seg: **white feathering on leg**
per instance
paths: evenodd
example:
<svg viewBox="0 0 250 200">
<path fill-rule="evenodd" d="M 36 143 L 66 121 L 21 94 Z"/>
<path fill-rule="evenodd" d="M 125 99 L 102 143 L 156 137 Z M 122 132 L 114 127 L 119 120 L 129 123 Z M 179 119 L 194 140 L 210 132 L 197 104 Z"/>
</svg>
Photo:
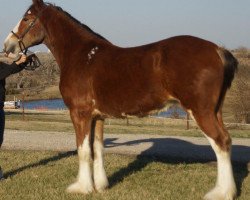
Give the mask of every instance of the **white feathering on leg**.
<svg viewBox="0 0 250 200">
<path fill-rule="evenodd" d="M 89 193 L 93 191 L 93 183 L 91 170 L 90 166 L 91 158 L 91 151 L 89 142 L 89 138 L 87 135 L 84 140 L 82 145 L 78 148 L 79 164 L 79 169 L 77 181 L 68 187 L 67 191 L 71 193 L 81 193 L 85 194 Z"/>
<path fill-rule="evenodd" d="M 231 159 L 231 154 L 230 152 L 222 151 L 219 147 L 214 141 L 214 140 L 208 137 L 207 137 L 212 147 L 215 152 L 217 159 L 217 165 L 218 169 L 217 182 L 215 188 L 205 195 L 204 199 L 207 200 L 232 200 L 235 198 L 236 192 L 236 186 L 234 180 L 232 168 Z"/>
<path fill-rule="evenodd" d="M 94 159 L 94 179 L 95 187 L 97 191 L 101 192 L 108 187 L 108 181 L 104 167 L 103 154 L 103 145 L 101 141 L 97 140 L 95 140 L 94 145 L 95 158 Z"/>
</svg>

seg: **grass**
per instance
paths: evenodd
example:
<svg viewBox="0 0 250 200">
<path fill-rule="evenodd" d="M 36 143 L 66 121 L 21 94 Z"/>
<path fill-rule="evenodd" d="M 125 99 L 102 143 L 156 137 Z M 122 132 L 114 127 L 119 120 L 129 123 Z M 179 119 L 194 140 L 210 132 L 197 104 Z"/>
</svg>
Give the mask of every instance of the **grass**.
<svg viewBox="0 0 250 200">
<path fill-rule="evenodd" d="M 5 200 L 20 199 L 31 200 L 35 199 L 40 200 L 44 199 L 49 200 L 88 200 L 92 199 L 117 200 L 131 200 L 158 199 L 179 200 L 188 199 L 197 200 L 201 199 L 206 192 L 213 187 L 216 179 L 216 165 L 196 162 L 190 163 L 184 163 L 177 160 L 165 159 L 160 159 L 145 157 L 135 157 L 120 155 L 109 154 L 105 156 L 105 166 L 111 187 L 103 193 L 95 193 L 88 195 L 81 195 L 67 194 L 64 189 L 75 180 L 78 166 L 76 155 L 71 152 L 59 153 L 55 152 L 31 151 L 1 151 L 1 164 L 5 171 L 6 180 L 0 182 L 0 199 Z M 246 165 L 234 165 L 234 172 L 240 193 L 239 200 L 248 200 L 250 195 L 250 178 L 248 175 L 248 169 Z"/>
<path fill-rule="evenodd" d="M 112 133 L 119 134 L 145 134 L 177 136 L 190 136 L 199 137 L 203 136 L 200 130 L 194 122 L 190 122 L 190 129 L 186 131 L 186 121 L 184 120 L 167 119 L 147 118 L 134 118 L 129 120 L 129 125 L 127 125 L 127 121 L 122 119 L 107 119 L 105 122 L 105 133 L 108 134 Z M 6 111 L 6 128 L 16 130 L 39 131 L 47 131 L 70 132 L 74 132 L 73 126 L 69 116 L 69 111 L 26 111 L 24 121 L 22 119 L 22 113 L 19 111 Z M 245 127 L 229 127 L 229 131 L 234 138 L 250 138 L 250 126 Z"/>
</svg>

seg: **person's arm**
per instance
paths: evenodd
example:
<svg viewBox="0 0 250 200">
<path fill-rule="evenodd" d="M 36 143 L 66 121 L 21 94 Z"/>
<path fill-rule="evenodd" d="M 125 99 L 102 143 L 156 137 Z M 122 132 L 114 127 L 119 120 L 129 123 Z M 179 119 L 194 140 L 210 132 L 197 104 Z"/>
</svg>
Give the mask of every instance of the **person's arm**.
<svg viewBox="0 0 250 200">
<path fill-rule="evenodd" d="M 14 62 L 11 64 L 10 65 L 5 63 L 0 62 L 0 80 L 7 78 L 9 75 L 17 73 L 23 70 L 25 66 L 24 64 L 26 61 L 27 57 L 23 55 L 18 61 Z"/>
<path fill-rule="evenodd" d="M 10 64 L 2 63 L 1 61 L 0 66 L 0 80 L 7 78 L 9 75 L 19 72 L 23 69 L 22 67 L 13 62 L 13 63 L 9 65 Z"/>
</svg>

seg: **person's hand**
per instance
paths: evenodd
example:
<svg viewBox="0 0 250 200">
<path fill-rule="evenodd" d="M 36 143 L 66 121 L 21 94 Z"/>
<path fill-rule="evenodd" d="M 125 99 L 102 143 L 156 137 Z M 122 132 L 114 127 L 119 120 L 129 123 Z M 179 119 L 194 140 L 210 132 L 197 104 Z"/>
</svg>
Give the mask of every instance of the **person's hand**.
<svg viewBox="0 0 250 200">
<path fill-rule="evenodd" d="M 20 58 L 18 58 L 20 59 L 15 62 L 18 66 L 19 65 L 25 63 L 27 60 L 27 56 L 26 55 L 22 54 Z"/>
</svg>

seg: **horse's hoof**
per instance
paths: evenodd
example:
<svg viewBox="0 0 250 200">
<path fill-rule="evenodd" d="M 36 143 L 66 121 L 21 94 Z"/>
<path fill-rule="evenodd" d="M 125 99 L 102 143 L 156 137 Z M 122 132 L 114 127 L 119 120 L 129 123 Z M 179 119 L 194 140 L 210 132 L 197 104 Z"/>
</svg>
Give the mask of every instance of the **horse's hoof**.
<svg viewBox="0 0 250 200">
<path fill-rule="evenodd" d="M 226 191 L 219 187 L 216 187 L 213 189 L 205 195 L 204 200 L 234 200 L 236 196 L 236 188 L 234 188 L 226 190 Z"/>
<path fill-rule="evenodd" d="M 109 184 L 107 179 L 103 179 L 103 180 L 100 181 L 100 180 L 96 183 L 95 181 L 95 187 L 96 191 L 100 192 L 104 192 L 106 188 L 107 189 L 109 185 Z"/>
<path fill-rule="evenodd" d="M 71 184 L 67 189 L 66 191 L 69 193 L 77 193 L 84 194 L 88 194 L 92 192 L 93 192 L 93 187 L 94 186 L 85 184 L 83 183 L 78 182 Z"/>
</svg>

